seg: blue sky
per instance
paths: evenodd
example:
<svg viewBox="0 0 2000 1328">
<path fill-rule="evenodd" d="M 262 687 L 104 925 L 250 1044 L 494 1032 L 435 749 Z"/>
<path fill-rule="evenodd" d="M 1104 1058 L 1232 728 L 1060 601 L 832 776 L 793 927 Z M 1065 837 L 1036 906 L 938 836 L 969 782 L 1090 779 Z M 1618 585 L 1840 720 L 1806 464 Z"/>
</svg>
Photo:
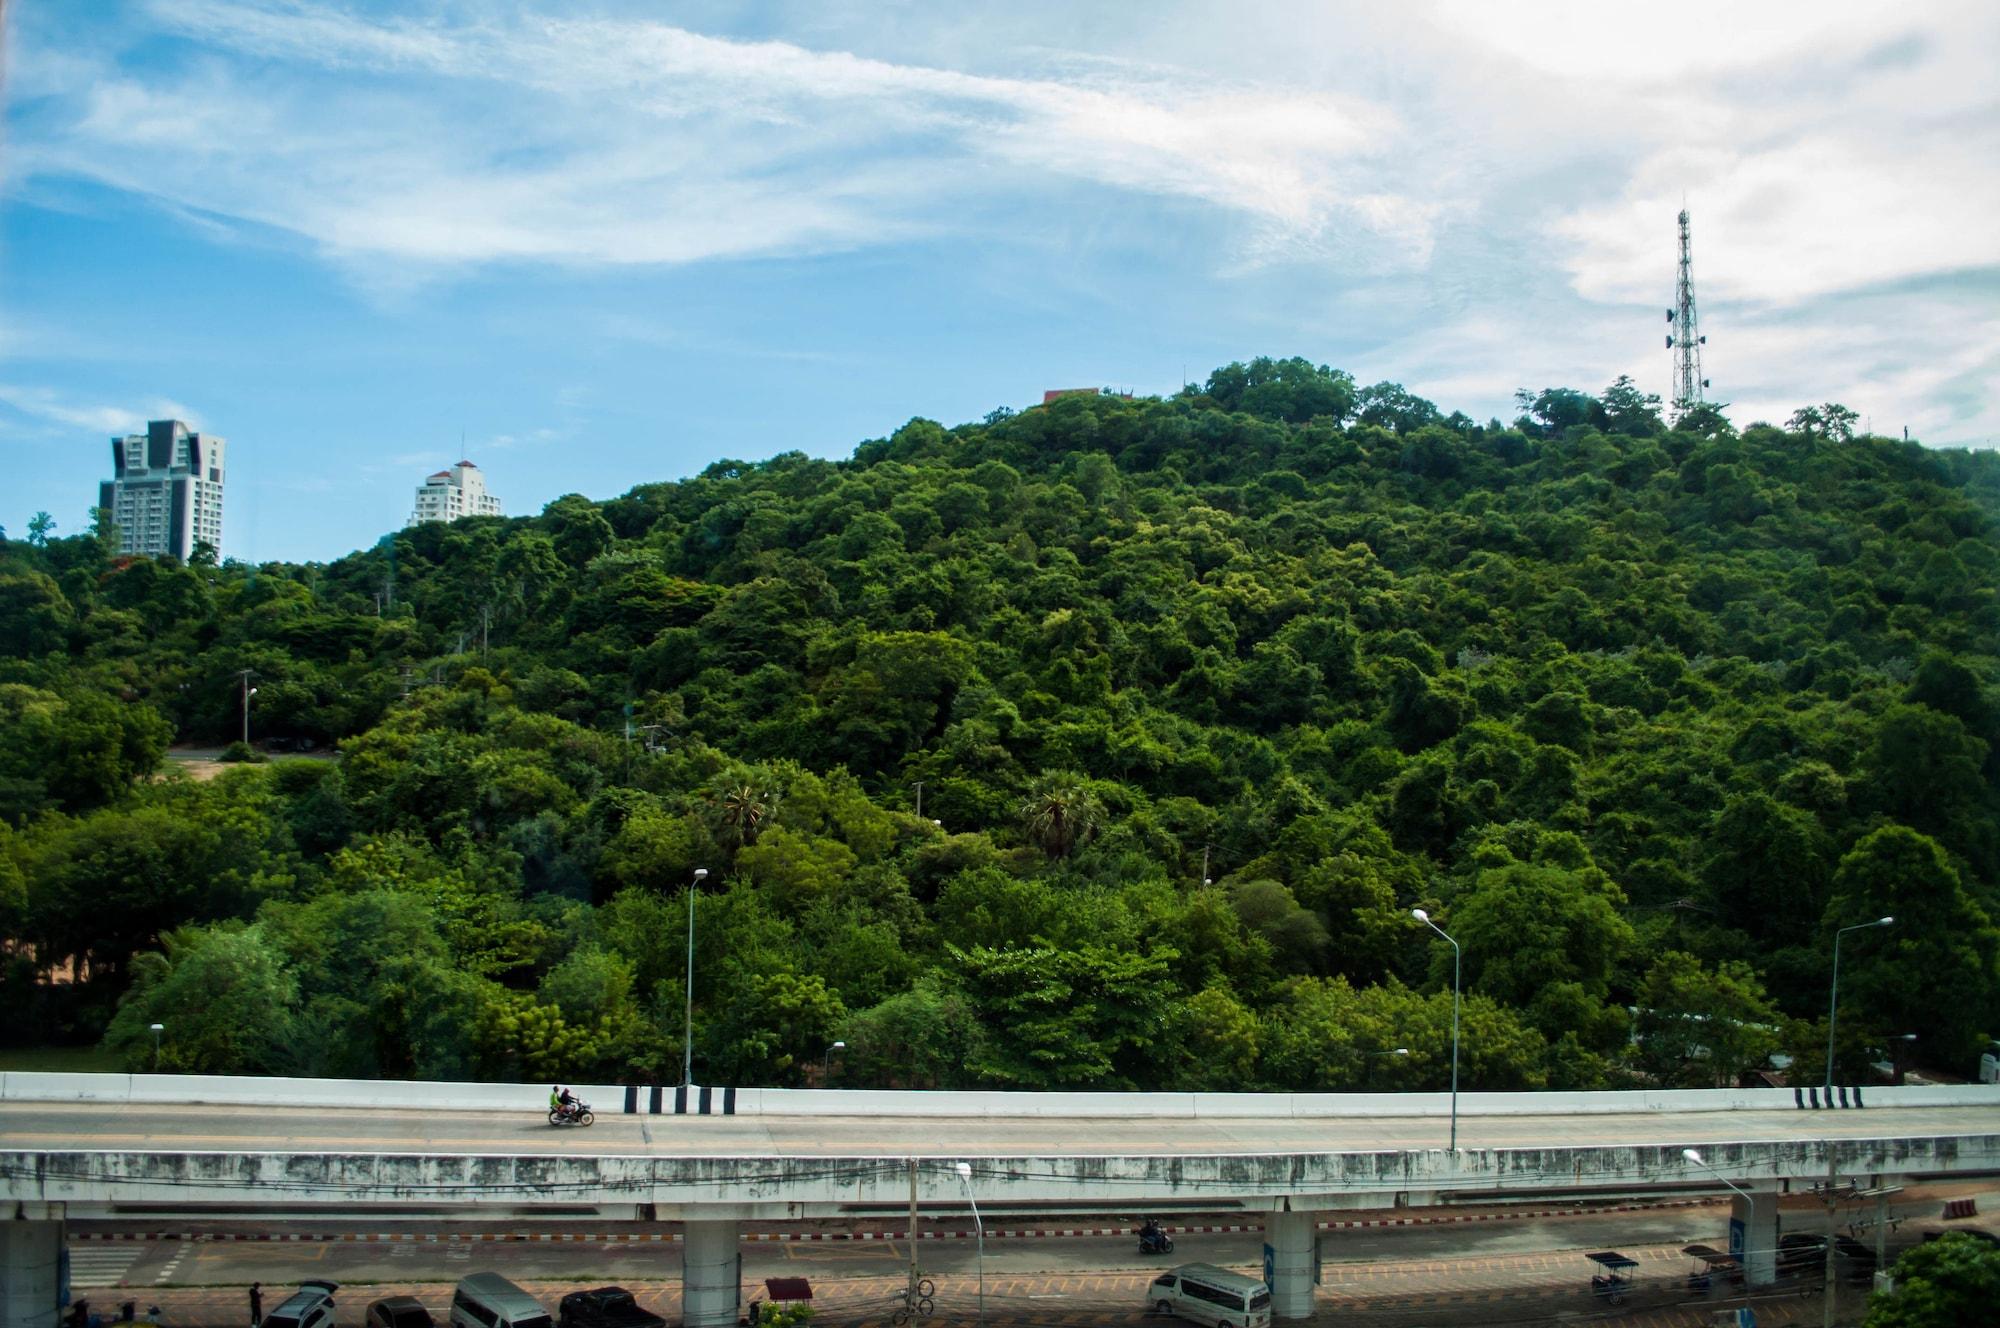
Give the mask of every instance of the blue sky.
<svg viewBox="0 0 2000 1328">
<path fill-rule="evenodd" d="M 1401 4 L 668 4 L 591 0 L 17 0 L 6 4 L 5 138 L 0 148 L 0 523 L 17 536 L 38 508 L 77 531 L 108 468 L 107 438 L 171 414 L 230 439 L 225 556 L 330 560 L 402 524 L 422 475 L 468 455 L 512 514 L 790 449 L 837 457 L 919 415 L 954 424 L 1066 385 L 1167 392 L 1231 359 L 1296 354 L 1410 387 L 1449 409 L 1510 417 L 1516 387 L 1601 387 L 1622 373 L 1667 392 L 1662 311 L 1674 295 L 1674 213 L 1689 205 L 1712 391 L 1740 424 L 1829 398 L 1934 444 L 2000 444 L 2000 108 L 1990 70 L 2000 10 L 1979 4 Z"/>
</svg>

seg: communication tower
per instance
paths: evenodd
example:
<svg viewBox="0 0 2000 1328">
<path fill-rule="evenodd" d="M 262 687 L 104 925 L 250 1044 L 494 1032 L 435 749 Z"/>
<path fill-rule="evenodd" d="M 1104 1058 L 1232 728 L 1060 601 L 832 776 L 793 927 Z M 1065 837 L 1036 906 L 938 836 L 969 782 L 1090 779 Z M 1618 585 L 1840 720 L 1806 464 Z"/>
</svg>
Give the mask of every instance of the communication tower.
<svg viewBox="0 0 2000 1328">
<path fill-rule="evenodd" d="M 1689 213 L 1684 207 L 1678 215 L 1679 235 L 1679 257 L 1676 307 L 1666 310 L 1666 319 L 1673 329 L 1666 337 L 1666 347 L 1674 353 L 1672 413 L 1676 420 L 1703 402 L 1702 392 L 1710 383 L 1702 374 L 1701 349 L 1707 338 L 1699 333 L 1692 275 Z"/>
</svg>

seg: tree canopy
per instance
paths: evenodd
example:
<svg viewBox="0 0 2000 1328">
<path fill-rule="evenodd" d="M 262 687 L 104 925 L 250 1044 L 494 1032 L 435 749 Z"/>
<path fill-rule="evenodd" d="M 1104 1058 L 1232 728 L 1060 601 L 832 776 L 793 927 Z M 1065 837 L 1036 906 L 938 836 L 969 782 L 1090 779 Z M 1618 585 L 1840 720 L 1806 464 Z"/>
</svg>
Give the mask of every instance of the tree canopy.
<svg viewBox="0 0 2000 1328">
<path fill-rule="evenodd" d="M 713 1082 L 1106 1088 L 1436 1088 L 1449 1072 L 1452 953 L 1409 912 L 1423 906 L 1463 947 L 1463 1081 L 1473 1088 L 1729 1082 L 1824 1017 L 1837 928 L 1893 913 L 1898 927 L 1849 935 L 1842 949 L 1842 1072 L 1910 1033 L 1918 1056 L 1961 1075 L 2000 1025 L 2000 537 L 2000 459 L 1865 435 L 1833 404 L 1738 430 L 1716 409 L 1667 422 L 1637 386 L 1525 391 L 1513 426 L 1446 413 L 1404 388 L 1293 357 L 1226 365 L 1169 400 L 1080 395 L 954 427 L 917 419 L 835 461 L 789 452 L 595 500 L 567 494 L 535 516 L 414 526 L 325 565 L 148 561 L 43 518 L 0 555 L 0 988 L 17 1041 L 106 1041 L 140 1066 L 357 1075 L 657 1077 L 677 1070 L 691 1000 L 696 1076 Z M 252 743 L 274 757 L 200 782 L 162 758 L 170 742 L 219 746 L 240 735 L 248 671 Z M 691 909 L 698 941 L 691 993 L 683 954 Z"/>
</svg>

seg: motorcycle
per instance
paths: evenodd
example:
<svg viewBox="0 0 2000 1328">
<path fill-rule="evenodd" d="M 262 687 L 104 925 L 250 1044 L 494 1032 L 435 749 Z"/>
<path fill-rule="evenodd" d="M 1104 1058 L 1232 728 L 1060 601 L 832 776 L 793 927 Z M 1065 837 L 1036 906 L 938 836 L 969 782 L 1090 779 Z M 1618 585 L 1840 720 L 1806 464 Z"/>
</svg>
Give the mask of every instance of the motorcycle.
<svg viewBox="0 0 2000 1328">
<path fill-rule="evenodd" d="M 579 1100 L 566 1108 L 562 1107 L 552 1108 L 547 1115 L 551 1126 L 575 1125 L 587 1127 L 594 1123 L 595 1116 L 589 1105 Z"/>
<path fill-rule="evenodd" d="M 1171 1253 L 1175 1247 L 1170 1235 L 1157 1226 L 1150 1226 L 1139 1230 L 1139 1253 L 1150 1255 Z"/>
</svg>

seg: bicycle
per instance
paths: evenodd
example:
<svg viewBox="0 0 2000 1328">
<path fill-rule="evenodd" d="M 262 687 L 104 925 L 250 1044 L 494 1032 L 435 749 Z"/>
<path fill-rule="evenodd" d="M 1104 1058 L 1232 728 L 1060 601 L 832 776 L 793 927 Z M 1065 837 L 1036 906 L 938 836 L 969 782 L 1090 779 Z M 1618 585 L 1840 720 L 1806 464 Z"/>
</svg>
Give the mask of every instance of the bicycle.
<svg viewBox="0 0 2000 1328">
<path fill-rule="evenodd" d="M 916 1287 L 917 1299 L 913 1307 L 910 1301 L 910 1287 L 899 1288 L 891 1297 L 896 1306 L 891 1315 L 891 1323 L 899 1326 L 931 1317 L 935 1310 L 935 1284 L 930 1278 L 919 1279 Z"/>
</svg>

